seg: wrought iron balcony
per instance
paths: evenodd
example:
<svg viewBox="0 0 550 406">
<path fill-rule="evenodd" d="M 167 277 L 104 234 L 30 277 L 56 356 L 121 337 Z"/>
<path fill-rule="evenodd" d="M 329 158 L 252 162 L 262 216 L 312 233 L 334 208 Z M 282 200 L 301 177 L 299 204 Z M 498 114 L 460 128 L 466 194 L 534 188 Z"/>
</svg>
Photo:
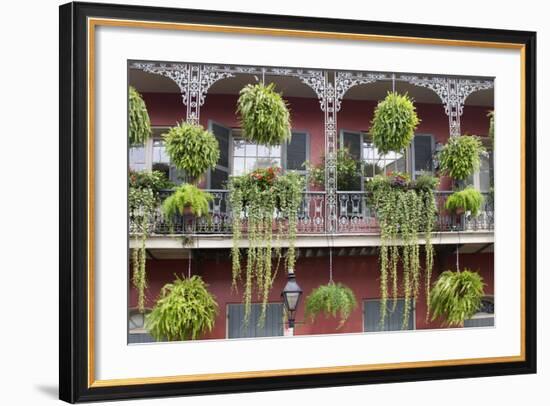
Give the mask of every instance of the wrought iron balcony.
<svg viewBox="0 0 550 406">
<path fill-rule="evenodd" d="M 199 218 L 189 215 L 178 215 L 171 219 L 166 219 L 159 206 L 149 222 L 149 235 L 184 234 L 232 234 L 232 214 L 229 204 L 229 192 L 225 190 L 207 190 L 213 195 L 209 215 Z M 348 234 L 359 233 L 363 234 L 376 233 L 380 232 L 374 209 L 369 204 L 367 192 L 339 191 L 337 195 L 337 234 Z M 466 214 L 454 215 L 445 211 L 445 201 L 452 192 L 436 192 L 437 217 L 435 231 L 475 231 L 479 230 L 488 231 L 493 229 L 494 223 L 494 211 L 492 198 L 486 192 L 484 204 L 479 215 L 475 217 Z M 297 230 L 299 234 L 325 234 L 326 216 L 325 191 L 305 191 L 303 195 L 303 199 L 298 214 Z M 135 220 L 140 213 L 130 213 L 130 234 L 135 233 L 138 229 Z M 278 217 L 280 213 L 274 212 L 274 224 L 285 224 L 285 219 Z M 168 190 L 161 192 L 161 200 L 167 197 L 172 191 Z M 246 232 L 246 211 L 242 213 L 243 218 L 242 225 Z"/>
</svg>

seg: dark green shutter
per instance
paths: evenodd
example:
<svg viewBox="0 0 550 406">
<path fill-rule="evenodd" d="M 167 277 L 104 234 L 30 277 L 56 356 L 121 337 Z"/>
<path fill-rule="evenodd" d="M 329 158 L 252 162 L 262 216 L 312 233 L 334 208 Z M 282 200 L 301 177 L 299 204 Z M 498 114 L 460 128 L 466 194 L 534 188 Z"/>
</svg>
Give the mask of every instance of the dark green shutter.
<svg viewBox="0 0 550 406">
<path fill-rule="evenodd" d="M 228 180 L 229 174 L 229 164 L 230 142 L 231 129 L 223 126 L 214 122 L 210 121 L 209 124 L 210 131 L 213 133 L 217 140 L 219 145 L 220 155 L 216 167 L 210 171 L 209 182 L 208 188 L 213 189 L 224 189 Z"/>
<path fill-rule="evenodd" d="M 417 177 L 422 171 L 433 172 L 432 161 L 432 136 L 428 135 L 416 135 L 414 138 L 414 173 Z"/>
<path fill-rule="evenodd" d="M 387 304 L 387 311 L 385 320 L 383 326 L 380 325 L 380 314 L 381 306 L 379 300 L 368 300 L 364 301 L 364 331 L 370 332 L 375 331 L 393 331 L 402 329 L 403 314 L 405 299 L 398 299 L 395 310 L 392 313 L 393 303 L 393 299 L 388 299 Z M 410 330 L 414 329 L 414 310 L 411 309 L 408 325 L 406 329 Z"/>
<path fill-rule="evenodd" d="M 283 336 L 283 303 L 267 303 L 265 322 L 263 326 L 259 328 L 258 322 L 261 312 L 261 304 L 252 304 L 250 317 L 247 325 L 244 324 L 244 304 L 228 304 L 228 338 L 241 338 L 260 337 Z"/>
<path fill-rule="evenodd" d="M 297 132 L 293 132 L 292 135 L 291 142 L 287 144 L 286 153 L 286 170 L 296 170 L 301 171 L 305 170 L 304 165 L 303 167 L 304 162 L 308 160 L 307 151 L 308 153 L 308 137 L 307 133 Z"/>
</svg>

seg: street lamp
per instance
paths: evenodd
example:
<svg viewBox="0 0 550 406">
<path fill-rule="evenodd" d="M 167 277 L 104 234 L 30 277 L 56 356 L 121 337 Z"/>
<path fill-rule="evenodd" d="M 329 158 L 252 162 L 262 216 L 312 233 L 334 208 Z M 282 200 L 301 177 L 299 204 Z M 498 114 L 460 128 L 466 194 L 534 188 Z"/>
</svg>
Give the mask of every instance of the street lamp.
<svg viewBox="0 0 550 406">
<path fill-rule="evenodd" d="M 281 294 L 284 301 L 284 305 L 288 315 L 288 324 L 289 328 L 288 335 L 294 335 L 295 315 L 296 310 L 298 306 L 299 300 L 303 292 L 299 285 L 297 284 L 295 276 L 293 269 L 288 269 L 288 279 L 286 284 Z"/>
</svg>

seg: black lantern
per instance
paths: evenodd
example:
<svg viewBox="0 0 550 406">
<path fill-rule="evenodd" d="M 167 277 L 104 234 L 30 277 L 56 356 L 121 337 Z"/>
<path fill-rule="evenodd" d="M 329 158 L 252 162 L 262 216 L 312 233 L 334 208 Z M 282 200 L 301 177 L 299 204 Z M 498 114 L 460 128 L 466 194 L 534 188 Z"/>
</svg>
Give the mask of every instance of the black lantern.
<svg viewBox="0 0 550 406">
<path fill-rule="evenodd" d="M 289 269 L 288 274 L 288 279 L 286 284 L 280 296 L 283 298 L 285 308 L 288 314 L 288 318 L 289 328 L 294 328 L 294 321 L 295 323 L 294 315 L 298 306 L 299 301 L 303 291 L 297 283 L 293 269 Z"/>
</svg>

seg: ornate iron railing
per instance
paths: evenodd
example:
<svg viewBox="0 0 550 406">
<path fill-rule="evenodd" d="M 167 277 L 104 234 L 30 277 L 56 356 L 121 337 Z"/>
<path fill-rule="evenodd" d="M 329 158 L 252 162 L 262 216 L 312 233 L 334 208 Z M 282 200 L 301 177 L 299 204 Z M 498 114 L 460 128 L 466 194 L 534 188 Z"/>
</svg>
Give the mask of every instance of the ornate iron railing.
<svg viewBox="0 0 550 406">
<path fill-rule="evenodd" d="M 229 203 L 229 190 L 208 190 L 213 196 L 208 216 L 197 218 L 191 215 L 177 215 L 170 219 L 165 218 L 159 205 L 149 220 L 149 235 L 178 234 L 230 234 L 232 230 L 232 213 Z M 337 234 L 368 233 L 379 233 L 379 228 L 375 211 L 369 203 L 369 197 L 366 192 L 356 191 L 337 191 Z M 453 215 L 445 210 L 445 201 L 452 192 L 443 192 L 436 192 L 437 217 L 435 231 L 465 231 L 492 230 L 494 226 L 494 208 L 492 196 L 488 192 L 484 194 L 484 204 L 478 216 L 474 217 L 467 213 L 460 215 Z M 305 191 L 303 197 L 302 202 L 298 211 L 297 234 L 316 234 L 325 233 L 327 224 L 326 195 L 324 191 Z M 139 213 L 130 213 L 130 233 L 134 234 L 138 229 L 137 222 L 133 220 L 139 217 Z M 161 192 L 160 199 L 165 199 L 172 191 L 166 190 Z M 242 213 L 244 218 L 241 222 L 246 230 L 246 214 Z M 277 216 L 281 215 L 277 211 L 274 215 L 274 220 L 284 220 Z"/>
</svg>

